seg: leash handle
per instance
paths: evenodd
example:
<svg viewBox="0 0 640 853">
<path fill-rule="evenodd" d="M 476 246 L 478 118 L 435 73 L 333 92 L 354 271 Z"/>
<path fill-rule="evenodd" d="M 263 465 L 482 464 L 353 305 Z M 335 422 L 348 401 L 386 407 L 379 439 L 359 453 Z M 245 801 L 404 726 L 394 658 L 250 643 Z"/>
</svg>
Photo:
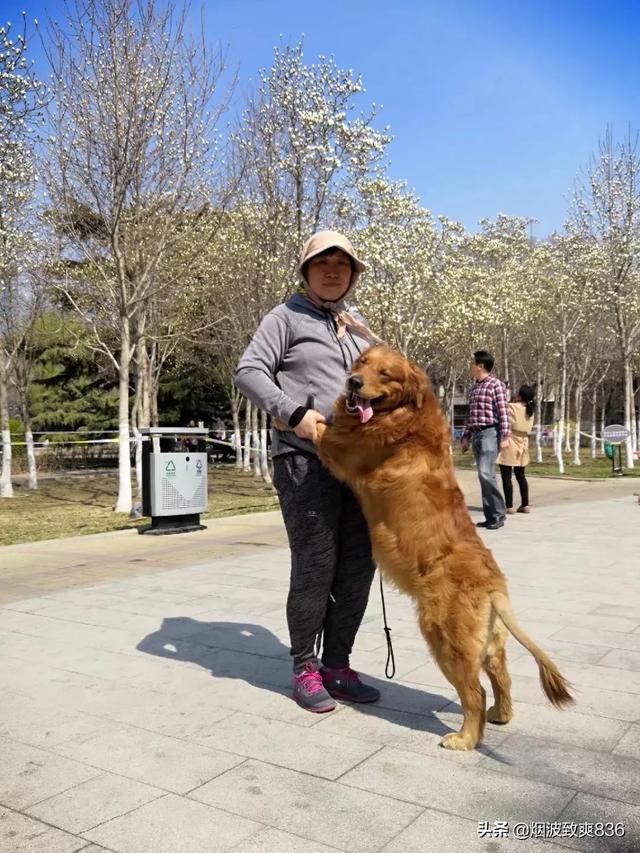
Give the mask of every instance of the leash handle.
<svg viewBox="0 0 640 853">
<path fill-rule="evenodd" d="M 394 679 L 396 672 L 395 658 L 391 638 L 391 629 L 388 627 L 387 620 L 382 578 L 379 568 L 378 567 L 380 590 L 383 614 L 384 629 L 387 645 L 387 659 L 385 667 L 385 677 L 388 679 Z"/>
</svg>

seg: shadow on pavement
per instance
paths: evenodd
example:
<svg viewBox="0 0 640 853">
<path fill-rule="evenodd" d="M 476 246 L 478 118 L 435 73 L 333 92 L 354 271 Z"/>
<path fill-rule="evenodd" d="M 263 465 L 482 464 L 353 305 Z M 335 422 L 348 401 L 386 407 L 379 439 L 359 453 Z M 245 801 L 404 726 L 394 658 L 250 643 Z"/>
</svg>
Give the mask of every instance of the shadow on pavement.
<svg viewBox="0 0 640 853">
<path fill-rule="evenodd" d="M 271 631 L 257 624 L 238 622 L 203 622 L 187 617 L 168 617 L 163 619 L 160 629 L 146 636 L 137 646 L 137 650 L 155 656 L 196 664 L 210 671 L 213 678 L 237 678 L 262 689 L 289 696 L 291 691 L 291 663 L 288 648 Z M 406 713 L 405 721 L 408 728 L 443 736 L 453 730 L 432 713 L 452 703 L 448 697 L 387 680 L 383 680 L 367 675 L 366 681 L 379 689 L 382 694 L 381 703 L 351 706 L 362 713 L 379 718 L 393 720 L 399 711 Z M 500 760 L 489 747 L 480 744 L 479 751 Z M 461 708 L 456 704 L 450 710 L 460 714 Z M 416 706 L 425 710 L 416 712 Z"/>
</svg>

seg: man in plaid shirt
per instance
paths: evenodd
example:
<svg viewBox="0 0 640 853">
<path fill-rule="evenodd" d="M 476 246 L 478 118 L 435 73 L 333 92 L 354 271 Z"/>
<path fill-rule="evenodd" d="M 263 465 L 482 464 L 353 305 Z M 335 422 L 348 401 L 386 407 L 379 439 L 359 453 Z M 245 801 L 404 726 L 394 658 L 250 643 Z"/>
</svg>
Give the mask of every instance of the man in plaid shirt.
<svg viewBox="0 0 640 853">
<path fill-rule="evenodd" d="M 469 411 L 461 441 L 462 451 L 466 452 L 471 444 L 474 454 L 480 482 L 485 522 L 479 522 L 477 526 L 492 530 L 503 527 L 506 514 L 505 502 L 497 484 L 495 465 L 499 448 L 505 448 L 509 445 L 510 429 L 507 395 L 505 385 L 491 373 L 495 361 L 490 353 L 483 350 L 475 351 L 470 367 L 470 372 L 475 381 L 469 396 Z"/>
</svg>

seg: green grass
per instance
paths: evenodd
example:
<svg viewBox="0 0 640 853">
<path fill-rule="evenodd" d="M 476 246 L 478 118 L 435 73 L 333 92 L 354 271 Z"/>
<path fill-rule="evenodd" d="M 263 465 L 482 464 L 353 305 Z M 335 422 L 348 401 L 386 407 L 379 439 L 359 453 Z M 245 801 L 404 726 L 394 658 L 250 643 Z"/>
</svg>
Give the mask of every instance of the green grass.
<svg viewBox="0 0 640 853">
<path fill-rule="evenodd" d="M 568 453 L 565 457 L 565 478 L 591 479 L 595 478 L 600 479 L 612 477 L 611 460 L 599 457 L 594 461 L 590 455 L 590 449 L 583 448 L 581 466 L 570 464 Z M 558 477 L 558 465 L 550 450 L 545 448 L 543 452 L 543 463 L 531 462 L 527 469 L 527 475 L 551 476 Z M 471 451 L 463 455 L 457 447 L 454 451 L 454 458 L 455 466 L 460 469 L 473 469 L 473 455 Z M 640 460 L 639 459 L 635 469 L 624 469 L 625 476 L 640 477 Z"/>
<path fill-rule="evenodd" d="M 35 492 L 27 490 L 23 485 L 14 485 L 14 498 L 0 501 L 0 545 L 6 545 L 132 528 L 150 522 L 147 518 L 132 520 L 125 515 L 113 512 L 117 491 L 117 472 L 99 475 L 65 475 L 41 480 L 39 489 Z M 277 508 L 278 502 L 273 489 L 262 481 L 229 465 L 209 467 L 208 475 L 209 509 L 204 518 L 255 512 Z"/>
</svg>

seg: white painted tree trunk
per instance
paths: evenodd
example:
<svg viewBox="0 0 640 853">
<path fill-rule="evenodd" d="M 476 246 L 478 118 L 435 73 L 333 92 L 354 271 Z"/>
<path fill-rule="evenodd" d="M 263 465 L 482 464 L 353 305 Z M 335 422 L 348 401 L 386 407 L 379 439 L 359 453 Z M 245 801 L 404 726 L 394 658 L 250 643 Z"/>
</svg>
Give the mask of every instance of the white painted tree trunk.
<svg viewBox="0 0 640 853">
<path fill-rule="evenodd" d="M 243 456 L 243 470 L 248 473 L 251 469 L 251 415 L 252 405 L 250 401 L 246 399 L 245 408 L 245 420 L 244 433 Z"/>
<path fill-rule="evenodd" d="M 267 417 L 267 412 L 261 411 L 260 416 L 261 420 L 260 439 L 260 466 L 262 477 L 267 484 L 272 484 L 272 479 L 269 466 L 268 455 L 268 440 Z"/>
<path fill-rule="evenodd" d="M 634 457 L 638 449 L 638 428 L 639 426 L 636 414 L 635 395 L 633 391 L 633 374 L 632 376 L 631 403 L 630 407 L 631 421 L 631 433 L 632 449 L 634 452 Z"/>
<path fill-rule="evenodd" d="M 631 434 L 632 428 L 631 413 L 634 403 L 631 357 L 626 355 L 624 361 L 624 425 L 630 433 L 625 442 L 626 468 L 634 468 L 634 455 Z"/>
<path fill-rule="evenodd" d="M 563 339 L 561 350 L 561 384 L 559 398 L 560 396 L 560 410 L 557 431 L 556 457 L 558 465 L 558 470 L 561 475 L 565 473 L 563 454 L 563 444 L 566 413 L 567 385 L 567 364 L 566 341 Z"/>
<path fill-rule="evenodd" d="M 6 377 L 3 371 L 0 375 L 0 427 L 2 438 L 2 467 L 0 475 L 0 498 L 13 498 L 13 487 L 11 474 L 12 452 L 9 417 L 8 392 L 6 381 Z"/>
<path fill-rule="evenodd" d="M 593 390 L 591 413 L 591 436 L 590 440 L 591 454 L 591 458 L 595 460 L 597 457 L 597 409 L 598 387 L 597 385 Z"/>
<path fill-rule="evenodd" d="M 119 367 L 119 485 L 115 511 L 121 513 L 130 513 L 132 506 L 132 488 L 131 473 L 129 415 L 129 387 L 131 354 L 130 349 L 130 336 L 129 321 L 125 318 L 122 322 L 121 335 L 121 349 Z"/>
<path fill-rule="evenodd" d="M 605 457 L 605 444 L 604 433 L 606 417 L 605 404 L 605 399 L 603 394 L 602 406 L 600 416 L 600 455 Z"/>
<path fill-rule="evenodd" d="M 28 472 L 27 488 L 30 490 L 38 490 L 37 467 L 34 442 L 33 434 L 30 423 L 29 425 L 25 430 L 25 438 Z"/>
<path fill-rule="evenodd" d="M 571 428 L 570 424 L 571 412 L 571 407 L 570 403 L 571 399 L 571 390 L 568 384 L 567 385 L 565 396 L 565 408 L 564 425 L 565 447 L 566 453 L 570 454 L 572 449 L 571 440 Z"/>
<path fill-rule="evenodd" d="M 257 407 L 253 405 L 252 410 L 251 425 L 253 454 L 252 465 L 254 477 L 261 478 L 260 445 L 258 423 L 259 411 Z"/>
<path fill-rule="evenodd" d="M 536 379 L 536 409 L 535 420 L 536 428 L 535 432 L 536 440 L 536 461 L 541 464 L 543 460 L 542 445 L 542 422 L 543 398 L 542 388 L 543 388 L 541 372 L 538 367 Z"/>
<path fill-rule="evenodd" d="M 232 379 L 230 386 L 231 393 L 230 397 L 232 412 L 232 419 L 236 458 L 235 466 L 238 470 L 242 468 L 242 448 L 240 420 L 240 411 L 242 403 L 242 397 L 236 389 Z"/>
<path fill-rule="evenodd" d="M 139 430 L 137 425 L 134 425 L 132 430 L 135 441 L 135 464 L 136 484 L 137 502 L 142 506 L 143 494 L 142 461 L 142 448 L 143 446 L 142 435 Z"/>
<path fill-rule="evenodd" d="M 582 421 L 582 385 L 577 381 L 574 395 L 575 417 L 575 431 L 573 447 L 573 464 L 577 466 L 581 465 L 580 448 Z"/>
<path fill-rule="evenodd" d="M 235 466 L 237 469 L 241 469 L 243 464 L 242 455 L 242 438 L 239 415 L 239 414 L 235 407 L 232 415 L 233 419 L 233 430 L 235 446 L 235 451 L 236 457 Z"/>
</svg>

